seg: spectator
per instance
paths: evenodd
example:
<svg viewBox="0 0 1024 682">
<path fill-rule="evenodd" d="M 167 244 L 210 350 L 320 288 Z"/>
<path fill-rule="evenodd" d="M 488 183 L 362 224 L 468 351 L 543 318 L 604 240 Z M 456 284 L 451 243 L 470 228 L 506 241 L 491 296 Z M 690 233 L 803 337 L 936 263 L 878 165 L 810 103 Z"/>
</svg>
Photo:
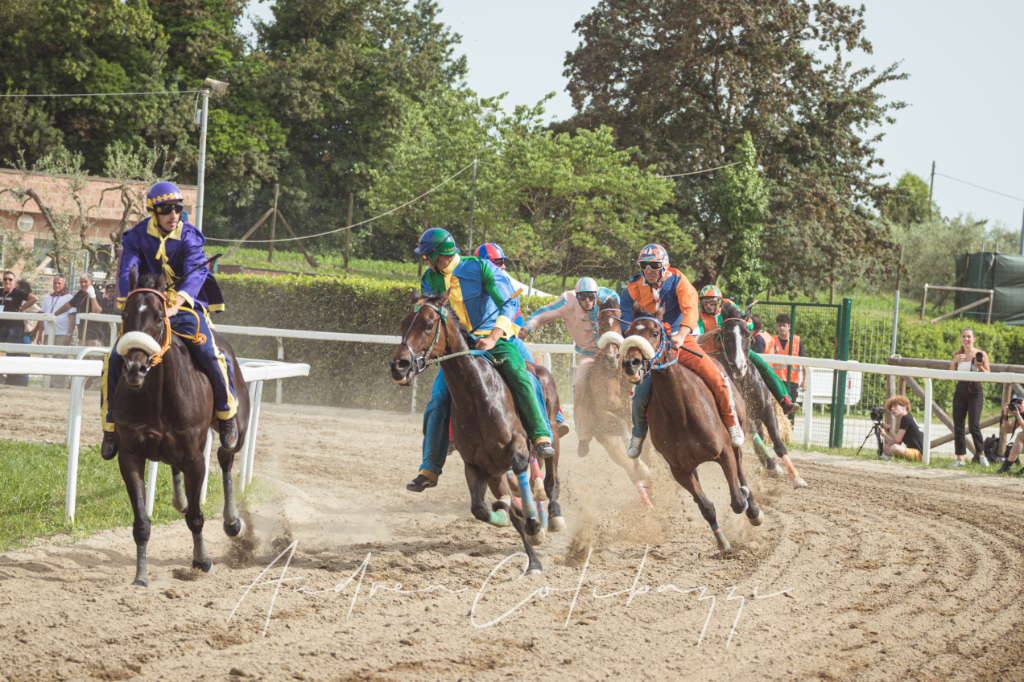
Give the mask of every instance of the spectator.
<svg viewBox="0 0 1024 682">
<path fill-rule="evenodd" d="M 766 350 L 765 353 L 806 357 L 805 349 L 799 336 L 793 335 L 793 349 L 790 353 L 790 342 L 791 320 L 790 315 L 781 314 L 776 317 L 776 325 L 777 333 L 772 339 L 772 347 L 770 351 Z M 777 364 L 773 366 L 775 373 L 787 387 L 790 397 L 795 401 L 798 395 L 799 390 L 806 390 L 806 375 L 800 366 L 794 365 Z M 788 417 L 791 423 L 794 423 L 795 413 L 790 413 Z"/>
<path fill-rule="evenodd" d="M 953 403 L 953 414 L 956 460 L 950 468 L 965 467 L 966 441 L 964 425 L 965 419 L 969 419 L 969 427 L 976 453 L 973 461 L 987 467 L 988 463 L 984 455 L 984 443 L 980 425 L 980 418 L 984 400 L 983 390 L 980 382 L 959 381 L 955 389 Z M 990 372 L 989 358 L 986 352 L 974 347 L 975 337 L 973 329 L 968 328 L 961 331 L 961 346 L 954 355 L 950 367 L 951 371 L 974 372 Z"/>
<path fill-rule="evenodd" d="M 1008 440 L 1012 437 L 1018 426 L 1024 426 L 1024 399 L 1014 394 L 1009 403 L 1003 406 L 1001 426 L 1006 433 Z M 1024 428 L 1013 440 L 1013 444 L 1009 454 L 997 473 L 1010 473 L 1012 465 L 1017 462 L 1024 446 Z M 1017 475 L 1024 473 L 1024 467 L 1018 471 Z"/>
<path fill-rule="evenodd" d="M 0 309 L 4 312 L 23 312 L 38 300 L 36 296 L 14 287 L 16 274 L 8 270 L 3 272 L 2 279 L 2 293 L 0 293 Z M 0 343 L 24 344 L 25 328 L 22 320 L 0 320 Z M 28 386 L 28 375 L 5 375 L 4 381 L 7 385 Z"/>
<path fill-rule="evenodd" d="M 42 312 L 56 315 L 53 345 L 69 345 L 71 340 L 71 313 L 57 313 L 58 309 L 68 309 L 65 305 L 73 298 L 66 290 L 64 275 L 55 274 L 52 281 L 52 292 L 43 298 L 42 307 Z M 49 322 L 44 322 L 44 329 L 49 339 Z"/>
<path fill-rule="evenodd" d="M 753 325 L 752 332 L 752 337 L 751 348 L 755 353 L 764 354 L 768 352 L 772 349 L 774 344 L 772 336 L 768 332 L 764 330 L 763 321 L 759 315 L 753 314 L 750 318 Z"/>
<path fill-rule="evenodd" d="M 25 334 L 24 339 L 26 344 L 40 343 L 39 339 L 42 338 L 43 323 L 41 321 L 29 320 L 25 320 L 24 324 L 25 330 Z M 27 295 L 32 293 L 31 283 L 26 279 L 20 279 L 15 283 L 15 288 L 23 292 Z M 38 303 L 33 303 L 30 307 L 25 310 L 26 313 L 42 313 L 41 309 Z"/>
<path fill-rule="evenodd" d="M 923 434 L 915 419 L 910 414 L 910 402 L 905 396 L 897 395 L 886 401 L 885 407 L 893 416 L 899 420 L 898 429 L 887 425 L 882 432 L 883 440 L 883 452 L 886 457 L 899 457 L 909 461 L 922 462 Z"/>
<path fill-rule="evenodd" d="M 103 294 L 96 291 L 91 278 L 88 274 L 84 274 L 79 278 L 80 290 L 57 310 L 55 314 L 59 315 L 68 311 L 77 318 L 77 314 L 88 313 L 99 313 L 103 312 L 102 304 L 104 300 Z M 105 346 L 107 325 L 101 323 L 94 323 L 90 325 L 85 321 L 79 321 L 78 326 L 78 344 L 84 346 Z"/>
</svg>

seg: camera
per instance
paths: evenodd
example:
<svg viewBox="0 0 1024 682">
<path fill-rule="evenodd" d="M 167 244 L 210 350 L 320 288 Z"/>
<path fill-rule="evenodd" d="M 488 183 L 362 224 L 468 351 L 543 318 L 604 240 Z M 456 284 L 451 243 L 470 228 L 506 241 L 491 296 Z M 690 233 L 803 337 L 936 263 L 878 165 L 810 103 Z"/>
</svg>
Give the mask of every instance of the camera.
<svg viewBox="0 0 1024 682">
<path fill-rule="evenodd" d="M 977 352 L 975 357 L 975 361 L 978 363 L 983 363 L 984 359 L 984 357 L 982 353 L 981 352 Z"/>
<path fill-rule="evenodd" d="M 1019 410 L 1022 404 L 1024 404 L 1024 397 L 1013 395 L 1009 402 L 1009 410 Z"/>
<path fill-rule="evenodd" d="M 870 412 L 870 418 L 875 422 L 883 422 L 885 414 L 885 409 L 882 407 L 873 407 Z"/>
</svg>

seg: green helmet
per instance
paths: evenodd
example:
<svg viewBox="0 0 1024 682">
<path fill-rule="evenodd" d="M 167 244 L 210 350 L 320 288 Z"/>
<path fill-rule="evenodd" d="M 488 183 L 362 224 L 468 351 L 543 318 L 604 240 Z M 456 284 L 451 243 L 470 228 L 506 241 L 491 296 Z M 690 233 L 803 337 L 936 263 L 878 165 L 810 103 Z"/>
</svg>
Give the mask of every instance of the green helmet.
<svg viewBox="0 0 1024 682">
<path fill-rule="evenodd" d="M 449 232 L 441 228 L 430 228 L 421 235 L 418 246 L 414 252 L 420 255 L 427 255 L 435 253 L 439 255 L 449 256 L 457 254 L 461 251 L 456 247 L 454 238 Z"/>
</svg>

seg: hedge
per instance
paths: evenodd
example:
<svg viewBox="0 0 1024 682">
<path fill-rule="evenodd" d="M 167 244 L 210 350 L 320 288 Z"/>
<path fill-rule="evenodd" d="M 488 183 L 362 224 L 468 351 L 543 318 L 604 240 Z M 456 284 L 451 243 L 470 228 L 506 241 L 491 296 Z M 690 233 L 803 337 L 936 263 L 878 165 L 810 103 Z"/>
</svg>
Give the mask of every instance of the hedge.
<svg viewBox="0 0 1024 682">
<path fill-rule="evenodd" d="M 214 323 L 289 329 L 393 335 L 400 334 L 400 322 L 409 309 L 410 282 L 356 277 L 332 277 L 239 275 L 221 275 L 217 277 L 227 301 L 227 312 L 214 316 Z M 388 363 L 395 350 L 391 345 L 344 343 L 285 339 L 285 360 L 311 364 L 310 377 L 285 381 L 285 399 L 290 402 L 372 409 L 408 410 L 412 399 L 410 389 L 397 387 L 390 377 Z M 959 345 L 959 333 L 965 323 L 952 319 L 935 325 L 902 320 L 896 350 L 903 357 L 948 359 Z M 855 308 L 850 360 L 884 364 L 891 332 L 891 318 L 888 314 L 866 315 Z M 974 325 L 979 347 L 986 349 L 995 363 L 1024 364 L 1024 327 L 1000 324 Z M 798 309 L 797 329 L 810 356 L 835 357 L 835 319 L 830 310 Z M 276 359 L 277 346 L 274 338 L 228 336 L 239 357 Z M 546 343 L 571 343 L 564 325 L 552 324 L 534 334 L 530 340 Z M 554 373 L 564 400 L 568 395 L 568 356 L 554 356 Z M 955 382 L 934 382 L 934 399 L 945 408 L 950 409 Z M 421 375 L 417 392 L 417 409 L 426 404 L 435 369 Z M 524 315 L 554 300 L 550 297 L 522 297 Z M 769 331 L 774 331 L 774 309 L 779 303 L 759 305 Z M 989 406 L 998 406 L 999 391 L 987 390 Z M 864 377 L 871 386 L 884 380 L 880 377 Z M 921 401 L 910 397 L 918 410 Z"/>
</svg>

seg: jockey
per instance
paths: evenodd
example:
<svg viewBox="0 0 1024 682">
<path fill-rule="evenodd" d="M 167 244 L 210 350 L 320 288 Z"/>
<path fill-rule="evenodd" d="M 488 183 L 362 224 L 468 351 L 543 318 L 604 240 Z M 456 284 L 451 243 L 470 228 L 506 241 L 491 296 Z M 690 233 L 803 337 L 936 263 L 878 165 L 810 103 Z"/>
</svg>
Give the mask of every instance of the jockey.
<svg viewBox="0 0 1024 682">
<path fill-rule="evenodd" d="M 585 276 L 577 282 L 574 290 L 565 292 L 552 303 L 538 309 L 520 329 L 519 336 L 523 338 L 558 318 L 564 322 L 575 345 L 576 352 L 581 355 L 576 372 L 574 384 L 574 419 L 579 440 L 578 455 L 582 457 L 588 454 L 594 428 L 589 411 L 580 404 L 585 395 L 584 388 L 586 379 L 593 365 L 597 351 L 598 310 L 597 301 L 604 303 L 611 299 L 618 305 L 618 296 L 613 290 L 598 286 L 594 279 Z"/>
<path fill-rule="evenodd" d="M 479 246 L 474 252 L 474 257 L 488 260 L 498 269 L 505 272 L 507 258 L 500 246 L 494 243 L 486 243 Z M 536 364 L 534 357 L 523 341 L 521 331 L 523 324 L 520 301 L 518 297 L 514 300 L 516 313 L 512 324 L 520 329 L 520 335 L 515 335 L 508 339 L 516 348 L 525 361 Z M 539 403 L 544 407 L 544 398 L 543 389 L 538 379 L 531 374 Z M 560 425 L 564 423 L 564 416 L 560 407 L 556 415 L 556 423 Z M 562 436 L 568 433 L 568 427 L 560 426 Z M 550 429 L 550 421 L 547 416 L 546 410 L 542 409 L 546 420 Z"/>
<path fill-rule="evenodd" d="M 698 320 L 698 303 L 696 291 L 685 276 L 677 270 L 669 267 L 669 258 L 664 248 L 657 244 L 649 244 L 642 249 L 637 261 L 642 273 L 629 280 L 620 305 L 623 333 L 632 324 L 634 302 L 638 305 L 643 315 L 653 316 L 660 304 L 664 305 L 663 322 L 666 332 L 670 332 L 673 346 L 677 348 L 678 363 L 697 374 L 710 389 L 721 417 L 728 430 L 732 445 L 737 447 L 743 444 L 744 435 L 736 416 L 727 376 L 721 373 L 712 360 L 699 349 L 696 340 Z M 635 389 L 632 408 L 633 430 L 627 453 L 632 459 L 639 456 L 648 431 L 647 410 L 651 397 L 652 378 L 649 372 Z"/>
<path fill-rule="evenodd" d="M 440 228 L 430 228 L 422 234 L 415 252 L 424 258 L 429 267 L 422 277 L 421 290 L 424 295 L 435 296 L 450 289 L 449 304 L 460 321 L 479 338 L 474 348 L 487 351 L 498 363 L 496 368 L 511 392 L 524 429 L 541 459 L 553 456 L 552 435 L 523 359 L 509 340 L 519 330 L 513 321 L 517 311 L 513 298 L 515 292 L 507 275 L 484 259 L 473 257 L 462 258 L 451 234 Z M 408 490 L 419 492 L 436 484 L 446 458 L 449 440 L 448 427 L 451 416 L 451 395 L 444 377 L 443 366 L 434 383 L 431 396 L 424 415 L 423 459 L 419 474 L 406 486 Z"/>
<path fill-rule="evenodd" d="M 122 295 L 116 303 L 122 309 L 130 288 L 129 274 L 134 267 L 138 274 L 165 275 L 167 279 L 167 308 L 164 314 L 169 318 L 172 332 L 182 340 L 200 369 L 209 378 L 213 392 L 215 413 L 219 420 L 220 444 L 230 450 L 237 446 L 238 432 L 236 420 L 237 404 L 233 382 L 234 370 L 231 361 L 217 346 L 210 328 L 208 311 L 223 311 L 224 301 L 218 285 L 205 265 L 207 259 L 202 248 L 206 239 L 192 224 L 182 220 L 183 196 L 178 188 L 170 182 L 158 182 L 147 193 L 148 217 L 122 235 L 123 252 L 118 269 L 118 290 Z M 104 435 L 101 448 L 102 457 L 108 460 L 117 455 L 112 409 L 112 399 L 125 362 L 114 346 L 104 365 L 104 376 L 101 382 L 101 410 Z"/>
<path fill-rule="evenodd" d="M 735 305 L 733 301 L 724 298 L 718 287 L 714 285 L 707 285 L 699 293 L 700 308 L 699 325 L 701 336 L 724 326 L 721 313 L 722 307 L 726 301 Z M 793 403 L 782 382 L 765 360 L 751 348 L 748 352 L 748 359 L 757 369 L 771 393 L 783 409 L 784 414 L 789 415 L 797 410 L 797 405 Z M 712 340 L 708 340 L 700 347 L 706 352 L 713 355 L 718 352 Z M 753 323 L 748 321 L 746 326 L 753 331 Z"/>
</svg>

